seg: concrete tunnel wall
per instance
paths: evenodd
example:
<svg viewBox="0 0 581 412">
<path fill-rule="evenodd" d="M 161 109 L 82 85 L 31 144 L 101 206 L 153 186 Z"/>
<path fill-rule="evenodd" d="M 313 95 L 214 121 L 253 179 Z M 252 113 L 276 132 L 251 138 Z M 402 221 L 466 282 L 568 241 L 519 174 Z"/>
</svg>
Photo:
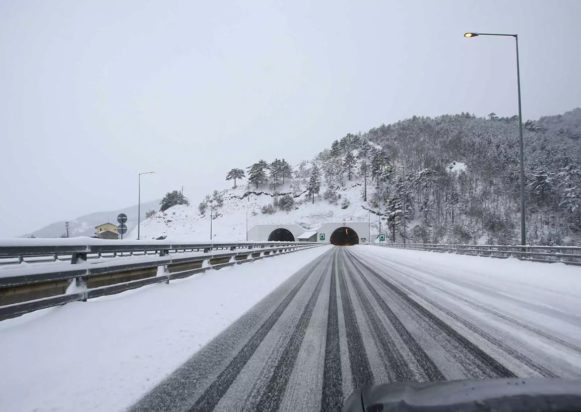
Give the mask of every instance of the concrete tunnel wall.
<svg viewBox="0 0 581 412">
<path fill-rule="evenodd" d="M 270 236 L 275 230 L 280 229 L 286 229 L 291 233 L 296 241 L 299 236 L 306 231 L 298 225 L 288 224 L 282 224 L 278 225 L 274 224 L 269 224 L 267 225 L 256 225 L 249 229 L 248 234 L 248 241 L 268 241 Z"/>
<path fill-rule="evenodd" d="M 345 227 L 352 229 L 357 235 L 359 244 L 364 244 L 369 243 L 369 226 L 368 222 L 347 222 L 342 222 L 326 223 L 321 226 L 318 231 L 317 237 L 317 241 L 325 243 L 330 243 L 332 235 L 336 230 L 340 228 Z M 325 236 L 325 240 L 321 241 L 319 236 L 322 232 Z"/>
</svg>

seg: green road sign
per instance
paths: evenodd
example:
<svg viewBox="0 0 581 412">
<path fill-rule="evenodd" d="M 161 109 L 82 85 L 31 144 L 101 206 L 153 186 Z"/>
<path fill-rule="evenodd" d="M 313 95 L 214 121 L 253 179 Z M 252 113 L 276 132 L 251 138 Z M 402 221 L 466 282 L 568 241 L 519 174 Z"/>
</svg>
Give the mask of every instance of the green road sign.
<svg viewBox="0 0 581 412">
<path fill-rule="evenodd" d="M 380 242 L 384 242 L 385 240 L 385 236 L 384 234 L 380 234 L 379 236 L 379 240 Z"/>
<path fill-rule="evenodd" d="M 319 241 L 325 241 L 325 233 L 319 233 Z"/>
</svg>

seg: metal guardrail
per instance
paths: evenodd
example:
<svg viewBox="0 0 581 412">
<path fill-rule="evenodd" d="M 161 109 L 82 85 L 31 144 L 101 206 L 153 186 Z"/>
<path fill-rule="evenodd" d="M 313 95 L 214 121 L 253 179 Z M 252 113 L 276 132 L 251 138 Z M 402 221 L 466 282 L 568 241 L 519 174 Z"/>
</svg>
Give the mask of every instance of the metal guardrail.
<svg viewBox="0 0 581 412">
<path fill-rule="evenodd" d="M 211 251 L 261 248 L 273 246 L 293 245 L 298 242 L 244 242 L 222 243 L 172 243 L 160 241 L 145 242 L 137 241 L 107 241 L 91 239 L 91 243 L 81 243 L 74 241 L 60 240 L 56 242 L 45 243 L 40 239 L 29 240 L 20 240 L 16 245 L 4 245 L 0 243 L 0 265 L 16 263 L 33 263 L 70 260 L 73 264 L 83 260 L 106 257 L 111 257 L 156 254 L 162 256 L 172 253 L 180 253 L 196 251 L 202 251 L 206 253 Z"/>
<path fill-rule="evenodd" d="M 558 262 L 573 265 L 581 265 L 581 247 L 573 246 L 540 246 L 500 245 L 474 245 L 452 244 L 426 244 L 408 243 L 404 245 L 403 243 L 386 243 L 379 246 L 439 252 L 444 252 L 468 255 L 482 256 L 498 258 L 504 258 L 513 257 L 523 260 L 551 263 Z"/>
<path fill-rule="evenodd" d="M 0 320 L 17 316 L 25 313 L 74 301 L 85 301 L 90 298 L 117 293 L 155 283 L 168 283 L 173 279 L 184 278 L 212 268 L 216 269 L 257 260 L 266 257 L 307 249 L 319 245 L 315 243 L 299 242 L 221 243 L 211 244 L 156 244 L 115 244 L 67 245 L 37 245 L 0 247 L 0 259 L 17 259 L 21 262 L 26 262 L 25 257 L 36 258 L 49 255 L 57 263 L 14 264 L 0 268 Z M 91 261 L 93 257 L 102 257 L 106 252 L 115 256 L 108 259 L 98 259 Z M 72 264 L 61 262 L 58 256 L 68 256 Z"/>
</svg>

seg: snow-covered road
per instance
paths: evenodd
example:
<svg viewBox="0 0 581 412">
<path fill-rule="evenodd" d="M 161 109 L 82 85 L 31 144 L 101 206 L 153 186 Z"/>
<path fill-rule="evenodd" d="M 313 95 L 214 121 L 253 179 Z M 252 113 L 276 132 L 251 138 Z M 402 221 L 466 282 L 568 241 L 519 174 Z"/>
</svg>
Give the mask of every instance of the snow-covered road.
<svg viewBox="0 0 581 412">
<path fill-rule="evenodd" d="M 354 389 L 366 384 L 395 381 L 424 381 L 511 376 L 581 377 L 581 267 L 383 248 L 372 246 L 317 248 L 196 276 L 167 285 L 156 285 L 84 303 L 76 303 L 0 322 L 0 410 L 124 410 L 151 391 L 134 406 L 139 410 L 277 409 L 316 410 L 338 408 Z"/>
<path fill-rule="evenodd" d="M 200 348 L 301 268 L 325 252 L 330 247 L 319 247 L 219 270 L 212 270 L 181 280 L 172 281 L 169 285 L 157 284 L 114 295 L 43 310 L 0 322 L 0 411 L 113 411 L 125 409 L 177 368 Z"/>
<path fill-rule="evenodd" d="M 358 246 L 350 248 L 335 248 L 304 268 L 204 348 L 135 406 L 135 410 L 335 410 L 353 390 L 367 384 L 400 381 L 429 381 L 476 378 L 540 376 L 545 377 L 581 377 L 581 268 L 545 264 Z"/>
</svg>

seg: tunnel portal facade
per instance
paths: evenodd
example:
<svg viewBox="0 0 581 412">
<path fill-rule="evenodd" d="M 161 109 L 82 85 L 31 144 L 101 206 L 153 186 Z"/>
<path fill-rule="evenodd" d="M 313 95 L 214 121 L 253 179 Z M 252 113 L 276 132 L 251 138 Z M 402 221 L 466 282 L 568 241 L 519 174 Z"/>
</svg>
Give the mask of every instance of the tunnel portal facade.
<svg viewBox="0 0 581 412">
<path fill-rule="evenodd" d="M 337 245 L 344 245 L 365 244 L 369 243 L 369 223 L 367 222 L 343 221 L 345 222 L 325 223 L 318 229 L 317 241 Z"/>
<path fill-rule="evenodd" d="M 353 229 L 346 226 L 338 228 L 331 234 L 330 241 L 333 245 L 340 246 L 350 246 L 359 243 L 359 237 L 357 233 Z"/>
<path fill-rule="evenodd" d="M 270 241 L 295 241 L 295 238 L 291 231 L 287 229 L 283 228 L 277 228 L 271 232 L 267 240 Z"/>
<path fill-rule="evenodd" d="M 301 234 L 305 231 L 302 227 L 292 224 L 266 224 L 264 225 L 257 225 L 252 227 L 248 232 L 247 237 L 249 241 L 296 241 Z"/>
</svg>

